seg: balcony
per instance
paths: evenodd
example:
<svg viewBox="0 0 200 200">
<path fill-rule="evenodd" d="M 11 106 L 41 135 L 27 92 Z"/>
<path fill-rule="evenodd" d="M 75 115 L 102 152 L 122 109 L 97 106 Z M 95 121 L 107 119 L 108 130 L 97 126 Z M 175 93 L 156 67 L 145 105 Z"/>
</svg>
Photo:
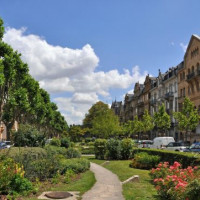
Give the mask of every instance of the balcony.
<svg viewBox="0 0 200 200">
<path fill-rule="evenodd" d="M 191 81 L 191 78 L 192 80 L 195 76 L 195 72 L 193 72 L 187 75 L 187 81 Z"/>
<path fill-rule="evenodd" d="M 151 101 L 150 99 L 150 104 L 151 106 L 155 106 L 157 102 L 157 100 L 156 99 L 152 99 Z"/>
<path fill-rule="evenodd" d="M 174 94 L 173 92 L 169 92 L 165 94 L 165 99 L 168 100 L 173 100 Z"/>
</svg>

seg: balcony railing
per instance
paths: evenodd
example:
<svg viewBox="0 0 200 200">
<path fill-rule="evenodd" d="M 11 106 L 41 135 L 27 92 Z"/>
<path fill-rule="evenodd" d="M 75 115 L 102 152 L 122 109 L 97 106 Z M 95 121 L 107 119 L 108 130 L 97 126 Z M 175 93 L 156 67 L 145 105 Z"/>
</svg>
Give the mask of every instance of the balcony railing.
<svg viewBox="0 0 200 200">
<path fill-rule="evenodd" d="M 168 100 L 173 98 L 174 97 L 174 93 L 173 92 L 169 92 L 165 94 L 165 99 Z"/>
<path fill-rule="evenodd" d="M 194 76 L 195 78 L 195 72 L 193 72 L 187 75 L 187 80 L 191 80 Z"/>
</svg>

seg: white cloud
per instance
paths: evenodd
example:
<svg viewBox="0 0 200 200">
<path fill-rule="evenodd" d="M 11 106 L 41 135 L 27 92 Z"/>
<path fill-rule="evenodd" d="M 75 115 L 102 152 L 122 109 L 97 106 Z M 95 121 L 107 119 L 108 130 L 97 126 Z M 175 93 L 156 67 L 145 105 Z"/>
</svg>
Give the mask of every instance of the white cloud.
<svg viewBox="0 0 200 200">
<path fill-rule="evenodd" d="M 185 53 L 188 45 L 183 44 L 185 43 L 180 43 L 180 47 L 181 47 L 184 53 Z"/>
<path fill-rule="evenodd" d="M 32 34 L 26 35 L 25 32 L 25 28 L 20 29 L 8 28 L 4 36 L 4 41 L 11 45 L 16 50 L 22 53 L 22 58 L 29 66 L 31 75 L 40 82 L 40 86 L 47 90 L 51 94 L 60 92 L 67 94 L 68 98 L 61 97 L 54 99 L 69 124 L 74 123 L 81 123 L 86 113 L 91 106 L 93 104 L 103 97 L 110 100 L 111 98 L 110 89 L 127 89 L 134 86 L 134 83 L 138 81 L 142 83 L 147 75 L 146 71 L 141 74 L 138 66 L 133 67 L 131 70 L 125 69 L 122 74 L 116 69 L 111 70 L 106 72 L 97 70 L 99 59 L 91 46 L 87 44 L 80 49 L 72 49 L 67 47 L 55 46 L 48 44 L 44 38 Z"/>
</svg>

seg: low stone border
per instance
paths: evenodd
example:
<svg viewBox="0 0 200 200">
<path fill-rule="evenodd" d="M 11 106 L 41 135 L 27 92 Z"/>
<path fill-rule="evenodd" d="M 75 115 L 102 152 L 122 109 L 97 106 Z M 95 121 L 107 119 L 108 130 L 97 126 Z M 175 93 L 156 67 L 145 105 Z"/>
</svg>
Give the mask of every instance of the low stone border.
<svg viewBox="0 0 200 200">
<path fill-rule="evenodd" d="M 122 182 L 120 183 L 124 184 L 130 182 L 140 182 L 139 175 L 135 175 Z"/>
<path fill-rule="evenodd" d="M 75 191 L 70 191 L 68 192 L 74 196 L 70 197 L 61 199 L 64 200 L 77 200 L 78 196 L 79 198 L 79 193 L 81 192 Z M 45 191 L 47 192 L 43 192 L 39 197 L 38 195 L 38 199 L 43 199 L 54 200 L 56 199 L 49 198 L 44 195 L 52 192 L 54 191 Z"/>
<path fill-rule="evenodd" d="M 106 161 L 101 164 L 103 167 L 103 165 L 107 165 L 111 162 L 110 161 Z"/>
</svg>

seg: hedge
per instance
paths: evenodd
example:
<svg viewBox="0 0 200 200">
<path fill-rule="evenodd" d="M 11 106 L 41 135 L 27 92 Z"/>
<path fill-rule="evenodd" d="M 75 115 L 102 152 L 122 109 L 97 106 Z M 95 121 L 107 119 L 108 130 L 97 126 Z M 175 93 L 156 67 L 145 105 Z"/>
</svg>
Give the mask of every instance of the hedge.
<svg viewBox="0 0 200 200">
<path fill-rule="evenodd" d="M 6 149 L 2 149 L 0 152 L 0 156 L 5 156 L 13 158 L 15 161 L 19 162 L 20 159 L 24 159 L 24 157 L 28 157 L 27 156 L 32 158 L 33 159 L 39 159 L 43 158 L 47 156 L 47 153 L 45 149 L 38 147 L 13 147 Z"/>
<path fill-rule="evenodd" d="M 177 161 L 181 163 L 183 168 L 187 168 L 189 166 L 193 166 L 200 165 L 200 155 L 196 154 L 183 152 L 171 151 L 164 150 L 152 149 L 138 148 L 134 148 L 133 151 L 133 157 L 135 153 L 143 152 L 147 152 L 150 155 L 156 155 L 160 156 L 161 162 L 170 162 L 168 163 L 172 164 L 175 162 L 173 161 Z"/>
</svg>

